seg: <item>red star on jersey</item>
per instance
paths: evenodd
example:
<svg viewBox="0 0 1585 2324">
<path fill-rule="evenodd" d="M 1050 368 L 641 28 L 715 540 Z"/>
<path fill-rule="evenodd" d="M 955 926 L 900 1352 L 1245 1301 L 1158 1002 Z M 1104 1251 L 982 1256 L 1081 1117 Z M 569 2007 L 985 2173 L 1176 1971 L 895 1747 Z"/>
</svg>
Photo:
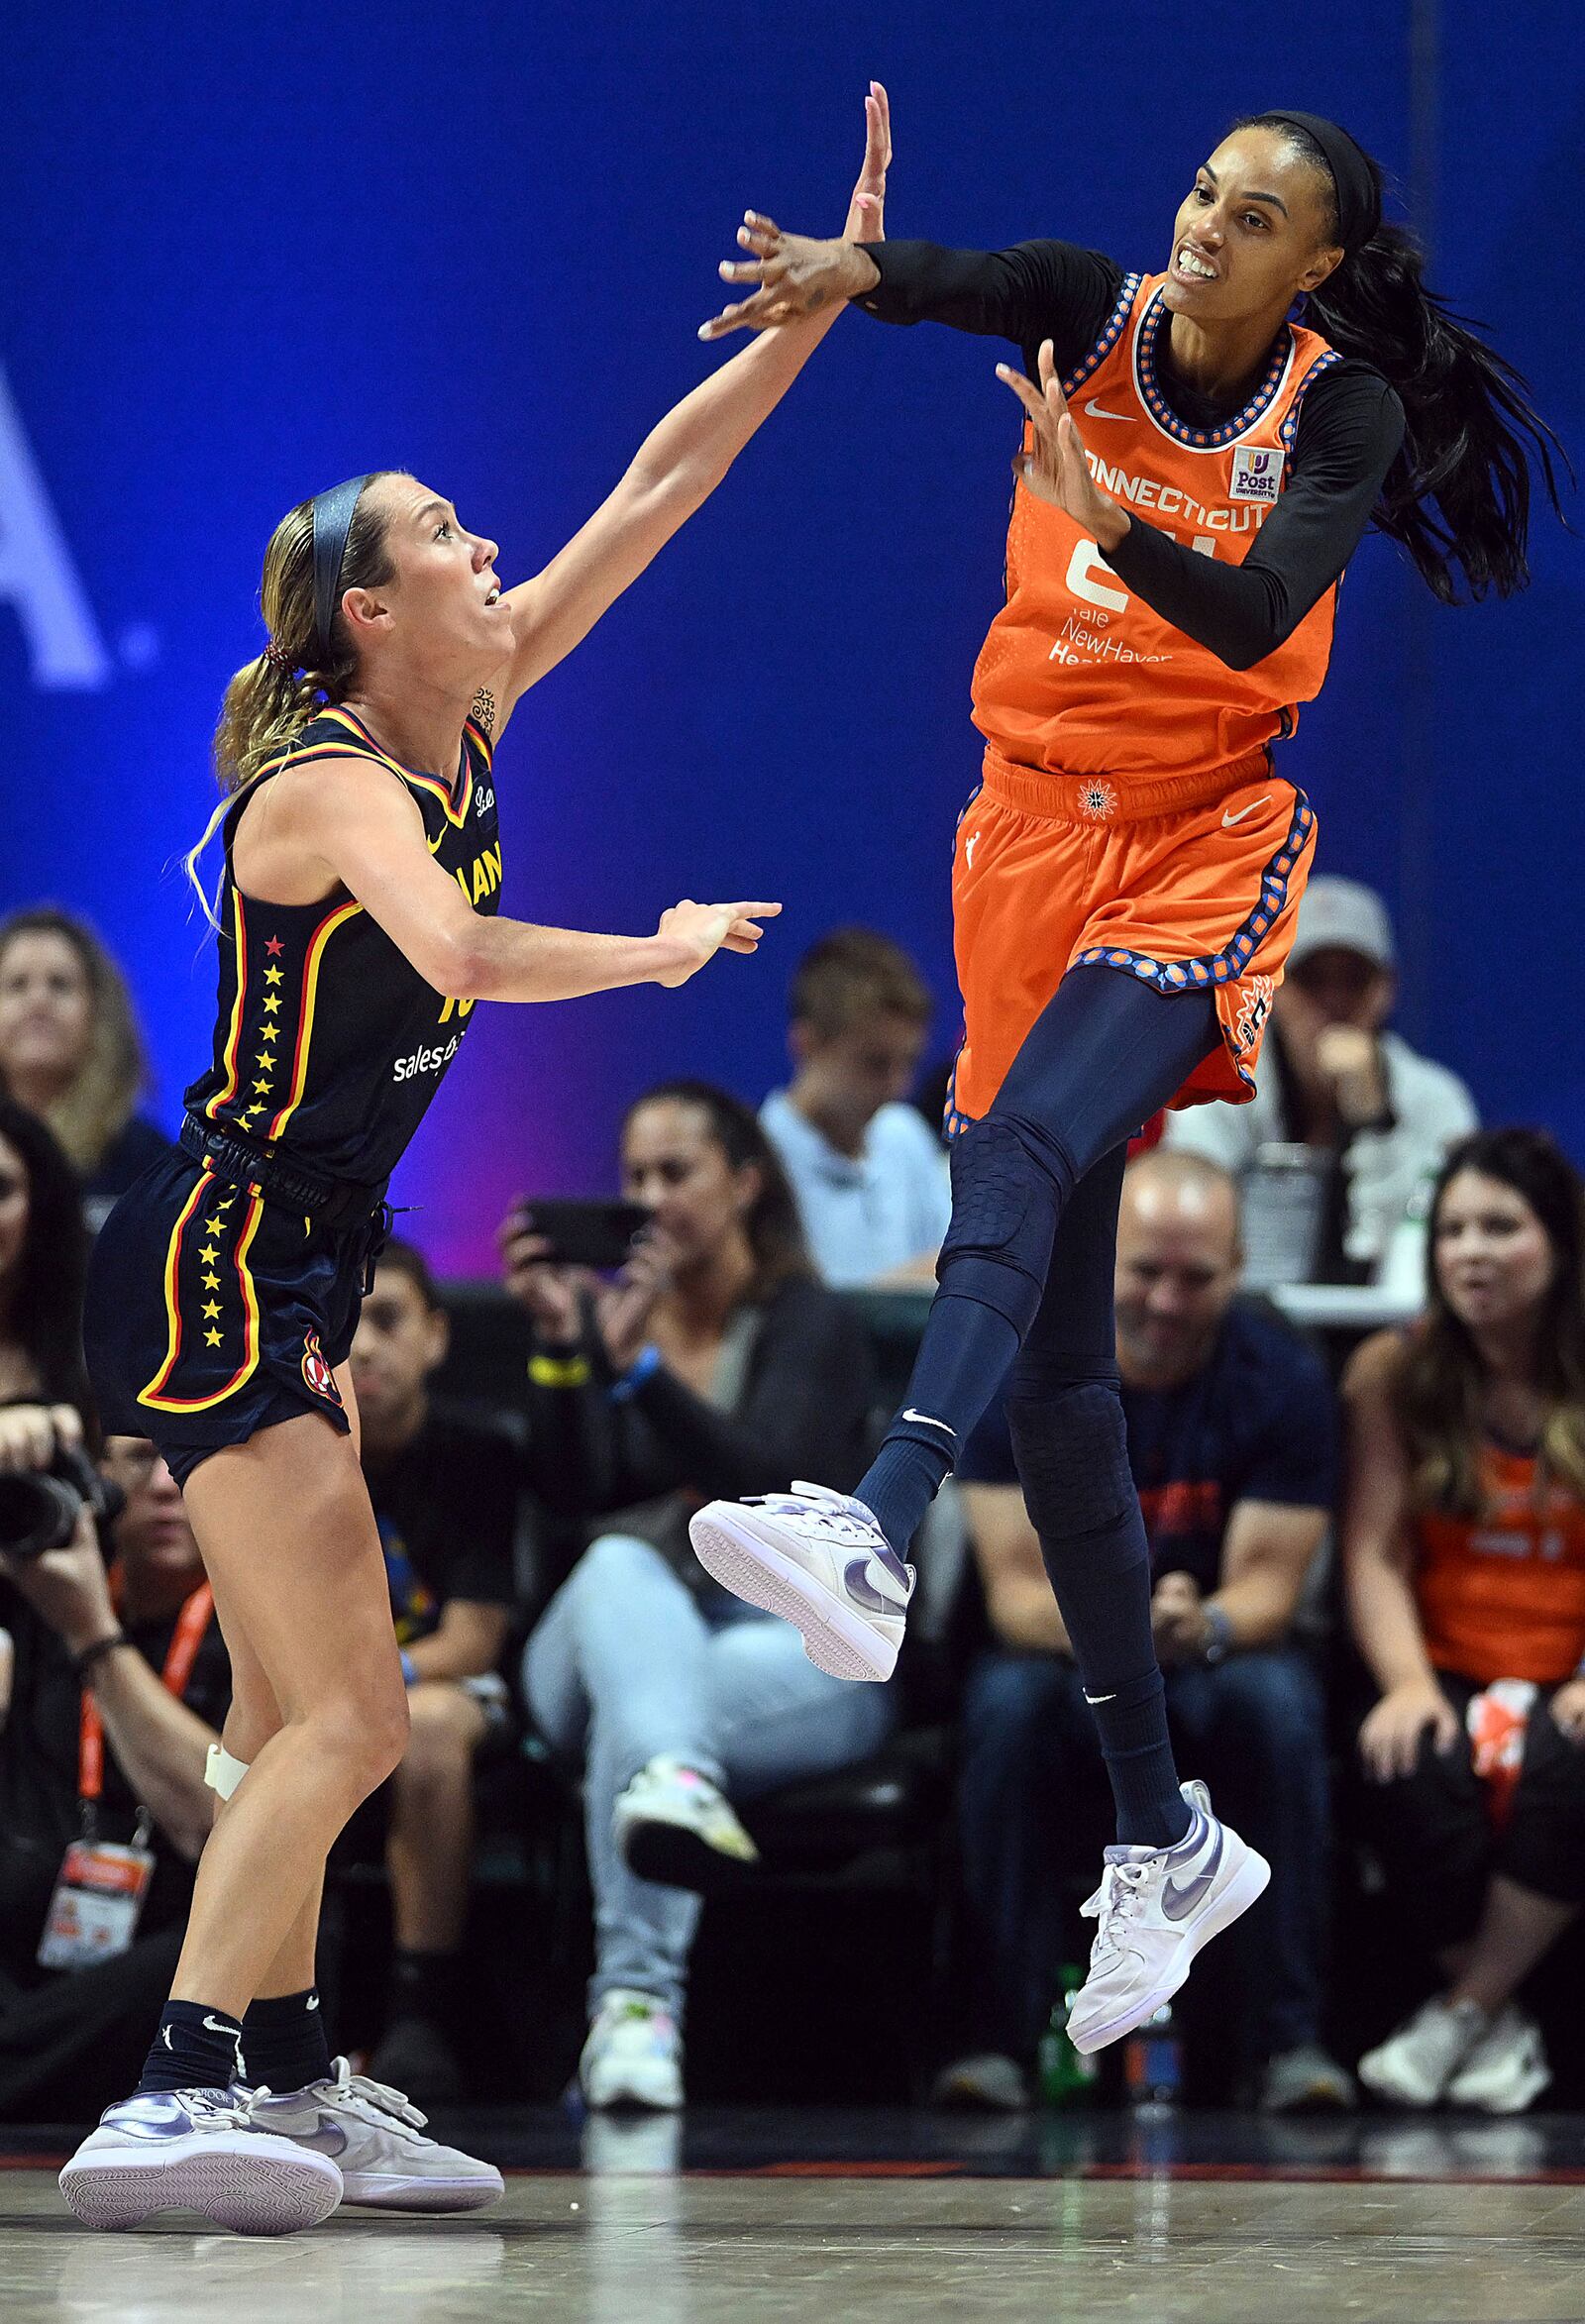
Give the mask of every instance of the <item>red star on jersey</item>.
<svg viewBox="0 0 1585 2324">
<path fill-rule="evenodd" d="M 272 936 L 266 940 L 265 951 L 269 956 L 280 956 L 283 950 L 282 940 L 276 936 Z"/>
</svg>

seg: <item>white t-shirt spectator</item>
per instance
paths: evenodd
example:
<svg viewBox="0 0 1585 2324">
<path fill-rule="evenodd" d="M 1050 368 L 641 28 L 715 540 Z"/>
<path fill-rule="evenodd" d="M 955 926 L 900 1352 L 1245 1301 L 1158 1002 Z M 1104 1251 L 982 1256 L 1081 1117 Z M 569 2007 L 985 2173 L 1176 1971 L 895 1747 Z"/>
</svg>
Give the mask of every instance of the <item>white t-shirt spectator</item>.
<svg viewBox="0 0 1585 2324">
<path fill-rule="evenodd" d="M 1388 1030 L 1380 1035 L 1388 1102 L 1387 1122 L 1354 1132 L 1341 1153 L 1348 1201 L 1343 1249 L 1350 1260 L 1378 1270 L 1397 1226 L 1415 1211 L 1452 1142 L 1479 1126 L 1473 1096 L 1456 1074 L 1414 1051 L 1400 1036 Z M 1242 1107 L 1215 1102 L 1167 1116 L 1166 1144 L 1203 1154 L 1240 1179 L 1253 1163 L 1259 1145 L 1293 1136 L 1283 1112 L 1279 1076 L 1269 1040 L 1257 1096 Z"/>
<path fill-rule="evenodd" d="M 813 1262 L 826 1282 L 839 1289 L 866 1284 L 940 1246 L 950 1218 L 949 1175 L 945 1154 L 920 1113 L 904 1103 L 885 1104 L 870 1120 L 861 1153 L 853 1158 L 838 1151 L 792 1105 L 786 1091 L 772 1093 L 761 1109 L 760 1121 L 778 1152 L 792 1182 Z"/>
</svg>

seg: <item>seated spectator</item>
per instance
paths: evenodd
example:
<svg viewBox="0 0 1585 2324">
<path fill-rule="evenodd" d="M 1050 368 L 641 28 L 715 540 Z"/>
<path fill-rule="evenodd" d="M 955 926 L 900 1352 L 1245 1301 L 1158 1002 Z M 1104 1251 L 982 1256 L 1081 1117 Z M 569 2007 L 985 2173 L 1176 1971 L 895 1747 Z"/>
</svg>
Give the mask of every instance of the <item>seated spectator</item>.
<svg viewBox="0 0 1585 2324">
<path fill-rule="evenodd" d="M 516 1592 L 513 1565 L 518 1484 L 517 1448 L 500 1427 L 431 1398 L 426 1383 L 448 1352 L 448 1324 L 424 1257 L 414 1246 L 392 1238 L 380 1256 L 352 1346 L 351 1365 L 361 1426 L 361 1457 L 382 1542 L 411 1715 L 410 1742 L 386 1791 L 385 1857 L 391 1895 L 393 1950 L 387 2025 L 370 2072 L 427 2104 L 456 2099 L 464 2086 L 456 2041 L 462 1996 L 459 1975 L 475 1836 L 474 1769 L 481 1750 L 511 1735 L 508 1689 L 498 1670 Z"/>
<path fill-rule="evenodd" d="M 0 1617 L 14 1639 L 15 1671 L 0 1740 L 0 2121 L 90 2121 L 134 2079 L 175 1969 L 191 1894 L 192 1870 L 210 1827 L 213 1798 L 203 1781 L 207 1747 L 218 1741 L 231 1690 L 229 1664 L 179 1492 L 155 1446 L 140 1438 L 112 1437 L 103 1451 L 102 1474 L 126 1499 L 109 1533 L 113 1578 L 92 1519 L 85 1512 L 69 1546 L 28 1559 L 0 1558 Z M 120 1949 L 87 1954 L 78 1967 L 41 1967 L 38 1957 L 63 1856 L 91 1819 L 100 1842 L 130 1844 L 145 1827 L 154 1869 L 136 1926 Z M 85 1692 L 103 1729 L 103 1774 L 95 1803 L 92 1751 L 84 1752 L 81 1730 Z"/>
<path fill-rule="evenodd" d="M 67 1157 L 46 1124 L 25 1107 L 0 1092 L 0 1426 L 10 1430 L 12 1446 L 0 1450 L 0 1468 L 47 1466 L 54 1445 L 47 1441 L 51 1428 L 79 1443 L 89 1393 L 81 1351 L 81 1319 L 87 1250 L 80 1191 Z M 21 1430 L 39 1458 L 26 1459 Z"/>
<path fill-rule="evenodd" d="M 792 1183 L 810 1253 L 821 1276 L 833 1286 L 928 1281 L 951 1214 L 947 1167 L 939 1139 L 905 1099 L 916 1077 L 931 1015 L 930 996 L 906 952 L 877 932 L 856 926 L 832 932 L 806 952 L 792 982 L 789 1043 L 796 1067 L 791 1085 L 766 1099 L 760 1119 Z"/>
<path fill-rule="evenodd" d="M 1328 1815 L 1324 1707 L 1315 1670 L 1290 1635 L 1305 1580 L 1326 1529 L 1333 1489 L 1333 1405 L 1323 1366 L 1306 1343 L 1264 1308 L 1236 1300 L 1239 1248 L 1236 1192 L 1225 1173 L 1197 1157 L 1158 1150 L 1132 1163 L 1124 1179 L 1116 1256 L 1116 1340 L 1130 1463 L 1144 1516 L 1154 1578 L 1154 1628 L 1176 1749 L 1273 1865 L 1270 1895 L 1250 1912 L 1244 2066 L 1259 2066 L 1261 2102 L 1272 2111 L 1352 2102 L 1350 2077 L 1319 2046 L 1320 1963 Z M 963 1711 L 961 1851 L 976 1940 L 975 2031 L 983 2049 L 941 2077 L 944 2100 L 992 2105 L 1027 2103 L 1026 2070 L 1057 1990 L 1067 1887 L 1110 1837 L 1110 1796 L 1099 1741 L 1016 1480 L 1004 1418 L 996 1405 L 957 1468 L 995 1643 L 971 1675 Z"/>
<path fill-rule="evenodd" d="M 51 905 L 12 913 L 0 923 L 0 1089 L 46 1120 L 79 1174 L 90 1231 L 96 1232 L 115 1201 L 171 1143 L 155 1123 L 135 1108 L 149 1077 L 126 981 L 105 947 L 84 922 Z"/>
<path fill-rule="evenodd" d="M 1343 1383 L 1349 1438 L 1343 1547 L 1353 1633 L 1381 1694 L 1359 1731 L 1359 1746 L 1383 1871 L 1410 1933 L 1436 1962 L 1441 1990 L 1360 2064 L 1361 2079 L 1390 2102 L 1418 2107 L 1447 2101 L 1506 2113 L 1529 2106 L 1550 2079 L 1539 2031 L 1515 1996 L 1585 1901 L 1585 1185 L 1543 1133 L 1512 1129 L 1477 1133 L 1453 1148 L 1434 1192 L 1427 1314 L 1412 1330 L 1372 1337 L 1354 1355 Z"/>
<path fill-rule="evenodd" d="M 590 2027 L 579 2070 L 589 2106 L 683 2104 L 682 2005 L 702 1888 L 754 1861 L 755 1848 L 730 1804 L 804 1777 L 834 1771 L 875 1751 L 893 1724 L 893 1690 L 831 1678 L 806 1659 L 797 1631 L 739 1602 L 709 1581 L 690 1554 L 687 1516 L 710 1497 L 777 1492 L 803 1475 L 850 1487 L 862 1470 L 871 1397 L 867 1340 L 845 1307 L 812 1279 L 788 1182 L 753 1112 L 709 1086 L 685 1081 L 653 1090 L 629 1110 L 621 1135 L 623 1192 L 653 1214 L 626 1269 L 606 1286 L 551 1266 L 523 1212 L 503 1225 L 508 1286 L 534 1319 L 532 1434 L 563 1449 L 562 1502 L 587 1519 L 593 1539 L 531 1636 L 523 1662 L 527 1705 L 553 1748 L 583 1761 L 586 1843 L 596 1921 Z"/>
<path fill-rule="evenodd" d="M 1168 1116 L 1168 1143 L 1217 1161 L 1247 1188 L 1262 1146 L 1272 1143 L 1311 1148 L 1319 1162 L 1320 1189 L 1312 1223 L 1310 1281 L 1359 1284 L 1377 1279 L 1397 1229 L 1417 1216 L 1449 1145 L 1477 1125 L 1478 1114 L 1467 1088 L 1451 1071 L 1420 1055 L 1386 1025 L 1396 998 L 1394 941 L 1386 911 L 1373 891 L 1346 879 L 1322 875 L 1309 883 L 1283 984 L 1276 995 L 1268 1043 L 1270 1067 L 1248 1105 L 1210 1104 Z"/>
</svg>

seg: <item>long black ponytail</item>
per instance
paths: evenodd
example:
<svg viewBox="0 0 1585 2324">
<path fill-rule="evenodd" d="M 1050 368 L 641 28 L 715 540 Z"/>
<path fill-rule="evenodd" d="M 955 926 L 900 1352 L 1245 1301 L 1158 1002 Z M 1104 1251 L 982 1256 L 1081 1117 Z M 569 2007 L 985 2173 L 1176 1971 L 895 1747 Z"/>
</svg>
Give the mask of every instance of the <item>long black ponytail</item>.
<svg viewBox="0 0 1585 2324">
<path fill-rule="evenodd" d="M 1532 406 L 1527 378 L 1424 283 L 1424 254 L 1411 234 L 1384 223 L 1307 298 L 1307 319 L 1340 355 L 1366 361 L 1388 380 L 1403 404 L 1406 423 L 1403 445 L 1387 475 L 1372 518 L 1379 530 L 1402 545 L 1436 597 L 1446 603 L 1514 593 L 1529 582 L 1528 543 L 1532 463 L 1539 469 L 1551 506 L 1562 519 L 1556 461 L 1573 481 L 1573 468 L 1557 437 Z M 1287 120 L 1248 116 L 1234 126 L 1275 128 L 1321 175 L 1334 210 L 1329 235 L 1337 240 L 1334 181 L 1323 151 L 1301 127 Z M 1384 174 L 1371 157 L 1365 157 L 1380 191 Z"/>
</svg>

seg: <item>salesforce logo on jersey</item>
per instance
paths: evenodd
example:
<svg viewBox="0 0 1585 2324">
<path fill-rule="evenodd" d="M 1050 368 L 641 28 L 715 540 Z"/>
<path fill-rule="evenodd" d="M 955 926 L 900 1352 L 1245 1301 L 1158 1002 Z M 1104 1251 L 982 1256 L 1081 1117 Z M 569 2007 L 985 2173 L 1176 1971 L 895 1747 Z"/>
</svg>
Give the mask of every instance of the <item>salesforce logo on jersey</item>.
<svg viewBox="0 0 1585 2324">
<path fill-rule="evenodd" d="M 18 622 L 34 687 L 42 690 L 99 690 L 111 685 L 119 661 L 127 667 L 146 668 L 158 657 L 158 638 L 146 625 L 133 625 L 121 638 L 116 656 L 105 643 L 4 373 L 0 370 L 0 606 Z"/>
</svg>

